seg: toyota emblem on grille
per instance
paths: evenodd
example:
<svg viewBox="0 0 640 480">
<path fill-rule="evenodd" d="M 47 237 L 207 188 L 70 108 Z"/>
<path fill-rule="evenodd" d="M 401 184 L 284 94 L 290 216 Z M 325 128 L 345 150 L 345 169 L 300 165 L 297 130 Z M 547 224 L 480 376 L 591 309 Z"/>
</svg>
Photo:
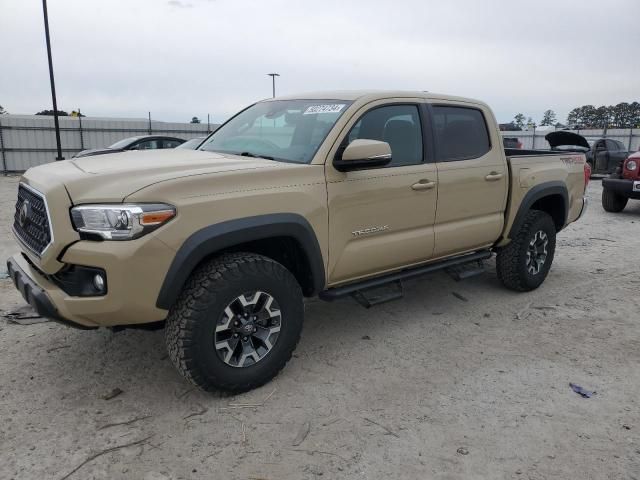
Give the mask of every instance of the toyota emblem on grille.
<svg viewBox="0 0 640 480">
<path fill-rule="evenodd" d="M 19 224 L 23 229 L 27 224 L 29 222 L 29 218 L 31 213 L 31 206 L 29 201 L 25 199 L 20 209 L 18 220 Z"/>
</svg>

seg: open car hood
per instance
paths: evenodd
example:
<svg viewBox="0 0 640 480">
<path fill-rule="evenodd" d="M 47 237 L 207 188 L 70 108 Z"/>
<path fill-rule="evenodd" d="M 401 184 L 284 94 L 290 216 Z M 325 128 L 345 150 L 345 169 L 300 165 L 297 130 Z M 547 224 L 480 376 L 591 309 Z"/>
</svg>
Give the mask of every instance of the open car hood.
<svg viewBox="0 0 640 480">
<path fill-rule="evenodd" d="M 577 146 L 585 148 L 588 150 L 590 149 L 590 145 L 584 137 L 578 134 L 572 132 L 566 131 L 555 131 L 546 135 L 545 138 L 548 142 L 550 144 L 551 148 L 555 148 L 559 146 Z"/>
</svg>

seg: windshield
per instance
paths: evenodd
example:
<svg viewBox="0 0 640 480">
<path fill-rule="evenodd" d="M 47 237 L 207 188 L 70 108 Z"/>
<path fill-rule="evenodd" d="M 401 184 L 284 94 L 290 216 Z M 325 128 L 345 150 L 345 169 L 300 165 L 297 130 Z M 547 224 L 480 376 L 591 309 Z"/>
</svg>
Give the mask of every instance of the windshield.
<svg viewBox="0 0 640 480">
<path fill-rule="evenodd" d="M 106 148 L 113 149 L 121 149 L 126 147 L 134 141 L 141 137 L 130 137 L 121 140 L 113 144 Z"/>
<path fill-rule="evenodd" d="M 251 157 L 259 157 L 297 163 L 309 163 L 333 126 L 351 102 L 340 100 L 277 100 L 257 103 L 243 111 L 217 130 L 199 149 L 209 151 L 235 154 Z"/>
</svg>

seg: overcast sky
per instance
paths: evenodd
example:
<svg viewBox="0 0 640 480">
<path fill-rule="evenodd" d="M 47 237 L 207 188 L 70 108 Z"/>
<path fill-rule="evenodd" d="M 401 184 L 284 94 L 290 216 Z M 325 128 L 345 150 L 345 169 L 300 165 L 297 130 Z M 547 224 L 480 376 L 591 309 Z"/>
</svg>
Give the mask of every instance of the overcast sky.
<svg viewBox="0 0 640 480">
<path fill-rule="evenodd" d="M 585 104 L 612 104 L 640 99 L 640 0 L 539 0 L 535 1 L 461 0 L 315 0 L 49 0 L 49 15 L 59 108 L 69 111 L 78 107 L 89 116 L 145 117 L 150 109 L 155 120 L 188 121 L 194 116 L 218 122 L 250 103 L 271 95 L 269 72 L 278 72 L 277 94 L 287 94 L 326 89 L 416 89 L 479 98 L 491 104 L 500 122 L 507 122 L 519 111 L 539 122 L 543 111 L 551 107 L 563 122 L 571 108 Z M 32 113 L 51 106 L 41 0 L 0 0 L 0 104 L 11 113 Z"/>
</svg>

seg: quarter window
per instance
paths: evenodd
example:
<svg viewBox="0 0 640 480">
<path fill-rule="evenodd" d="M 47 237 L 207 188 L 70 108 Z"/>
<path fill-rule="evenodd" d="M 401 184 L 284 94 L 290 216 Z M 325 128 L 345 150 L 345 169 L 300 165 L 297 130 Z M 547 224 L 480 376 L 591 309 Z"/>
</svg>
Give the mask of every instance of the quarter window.
<svg viewBox="0 0 640 480">
<path fill-rule="evenodd" d="M 392 159 L 387 167 L 421 164 L 423 159 L 422 129 L 417 105 L 390 105 L 372 109 L 363 115 L 352 128 L 347 137 L 346 145 L 357 139 L 365 139 L 383 141 L 389 143 L 392 153 Z"/>
<path fill-rule="evenodd" d="M 436 145 L 436 161 L 454 161 L 478 158 L 489 152 L 491 147 L 487 126 L 482 112 L 478 109 L 461 107 L 433 106 L 433 120 Z"/>
</svg>

